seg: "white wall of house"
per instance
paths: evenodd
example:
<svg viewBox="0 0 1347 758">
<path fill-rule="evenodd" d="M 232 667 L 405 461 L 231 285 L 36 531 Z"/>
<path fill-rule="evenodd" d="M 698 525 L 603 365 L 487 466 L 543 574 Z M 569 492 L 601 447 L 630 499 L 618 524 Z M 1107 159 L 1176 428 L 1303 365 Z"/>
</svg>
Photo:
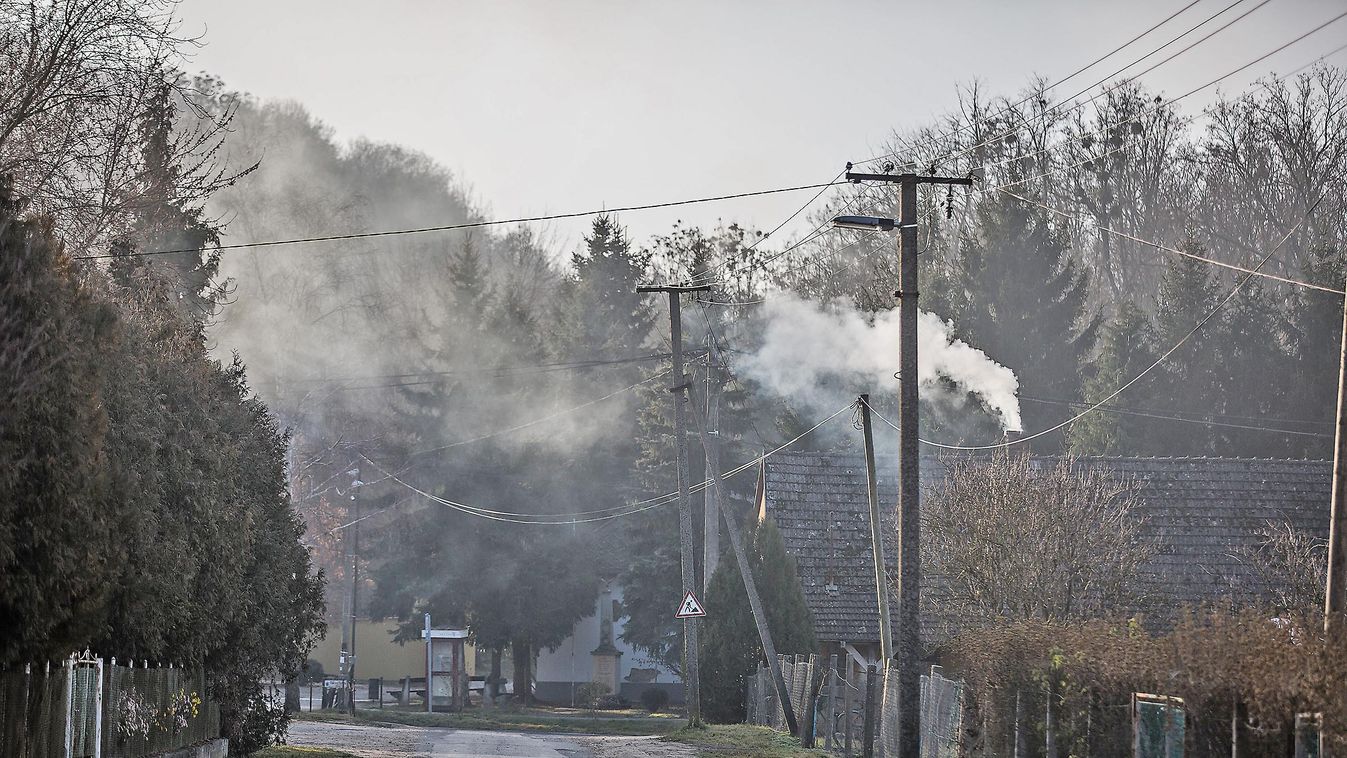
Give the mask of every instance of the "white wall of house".
<svg viewBox="0 0 1347 758">
<path fill-rule="evenodd" d="M 576 623 L 570 636 L 554 650 L 541 649 L 535 668 L 536 692 L 540 698 L 554 702 L 565 703 L 569 701 L 575 686 L 593 680 L 593 663 L 591 654 L 600 644 L 601 604 L 622 600 L 622 591 L 619 585 L 611 584 L 600 593 L 592 613 Z M 675 674 L 621 640 L 625 617 L 616 617 L 613 621 L 613 644 L 621 653 L 619 678 L 622 684 L 622 695 L 634 700 L 644 685 L 633 685 L 630 680 L 632 669 L 655 669 L 655 677 L 651 684 L 663 685 L 676 700 L 682 682 Z"/>
</svg>

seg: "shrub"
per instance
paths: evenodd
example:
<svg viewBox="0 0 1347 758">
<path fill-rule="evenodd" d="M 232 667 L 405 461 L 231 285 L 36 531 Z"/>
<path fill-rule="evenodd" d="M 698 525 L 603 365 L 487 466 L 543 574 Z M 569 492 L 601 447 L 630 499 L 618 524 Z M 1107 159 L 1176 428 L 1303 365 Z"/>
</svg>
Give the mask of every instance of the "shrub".
<svg viewBox="0 0 1347 758">
<path fill-rule="evenodd" d="M 640 700 L 644 708 L 651 713 L 657 713 L 664 709 L 669 703 L 669 694 L 665 689 L 659 688 L 649 688 L 641 692 Z"/>
<path fill-rule="evenodd" d="M 575 701 L 576 705 L 593 710 L 597 708 L 599 701 L 608 694 L 609 688 L 600 683 L 594 682 L 585 682 L 577 687 L 575 691 Z"/>
</svg>

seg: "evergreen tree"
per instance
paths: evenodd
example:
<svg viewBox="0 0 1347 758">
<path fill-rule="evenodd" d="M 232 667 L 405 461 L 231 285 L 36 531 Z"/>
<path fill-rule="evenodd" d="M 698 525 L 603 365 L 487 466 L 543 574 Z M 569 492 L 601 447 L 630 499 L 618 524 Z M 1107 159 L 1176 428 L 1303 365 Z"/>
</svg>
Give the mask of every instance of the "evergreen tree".
<svg viewBox="0 0 1347 758">
<path fill-rule="evenodd" d="M 1332 457 L 1332 426 L 1324 409 L 1335 408 L 1336 399 L 1338 361 L 1342 336 L 1342 307 L 1338 295 L 1297 287 L 1286 306 L 1286 325 L 1289 360 L 1280 370 L 1289 373 L 1290 390 L 1287 394 L 1285 411 L 1279 424 L 1298 431 L 1322 434 L 1326 436 L 1293 435 L 1297 457 L 1328 459 Z M 1337 289 L 1343 286 L 1347 271 L 1341 249 L 1323 246 L 1314 250 L 1304 273 L 1306 279 L 1312 283 Z"/>
<path fill-rule="evenodd" d="M 742 723 L 745 717 L 746 677 L 765 661 L 760 640 L 736 560 L 730 552 L 714 573 L 705 598 L 707 616 L 704 626 L 700 664 L 704 717 L 714 723 Z M 805 601 L 794 558 L 786 550 L 778 529 L 768 520 L 752 528 L 747 536 L 750 568 L 763 604 L 774 646 L 779 654 L 804 654 L 816 652 L 812 615 Z"/>
<path fill-rule="evenodd" d="M 1046 212 L 1009 196 L 997 195 L 984 200 L 978 208 L 976 231 L 963 247 L 954 277 L 958 290 L 951 298 L 954 324 L 962 339 L 1015 372 L 1021 394 L 1057 401 L 1080 400 L 1079 365 L 1093 349 L 1099 322 L 1086 311 L 1089 278 L 1070 254 L 1070 240 L 1063 230 L 1055 226 Z M 1056 424 L 1064 414 L 1057 408 L 1029 403 L 1022 409 L 1025 430 L 1036 431 Z M 1042 449 L 1061 445 L 1060 435 L 1043 438 Z"/>
<path fill-rule="evenodd" d="M 0 661 L 13 663 L 59 657 L 71 650 L 92 649 L 105 656 L 204 663 L 211 696 L 221 705 L 222 727 L 232 743 L 249 752 L 283 733 L 285 715 L 262 691 L 266 677 L 296 675 L 319 632 L 321 579 L 313 575 L 284 483 L 285 441 L 264 405 L 249 393 L 240 362 L 224 368 L 207 356 L 197 323 L 184 321 L 173 294 L 157 276 L 98 291 L 107 281 L 95 270 L 77 271 L 56 242 L 49 223 L 21 219 L 6 185 L 0 185 L 0 387 L 0 458 L 5 461 L 0 487 Z M 127 266 L 122 276 L 144 272 Z"/>
<path fill-rule="evenodd" d="M 142 164 L 129 210 L 133 223 L 126 243 L 140 251 L 175 251 L 141 258 L 122 258 L 112 269 L 120 274 L 123 284 L 151 273 L 164 283 L 174 304 L 189 323 L 204 325 L 216 312 L 217 305 L 225 293 L 225 287 L 215 281 L 219 266 L 219 255 L 209 249 L 219 243 L 219 230 L 203 216 L 202 206 L 181 195 L 182 171 L 175 157 L 174 130 L 177 114 L 173 99 L 175 88 L 167 81 L 158 87 L 141 119 L 140 130 Z"/>
<path fill-rule="evenodd" d="M 595 218 L 583 249 L 574 253 L 571 260 L 572 272 L 563 283 L 559 298 L 557 322 L 562 332 L 560 342 L 564 344 L 566 356 L 572 359 L 628 357 L 636 355 L 646 344 L 655 320 L 655 311 L 648 296 L 636 293 L 636 287 L 643 284 L 649 268 L 649 254 L 633 250 L 622 228 L 614 217 L 605 214 Z"/>
<path fill-rule="evenodd" d="M 1157 340 L 1151 319 L 1133 303 L 1123 303 L 1115 317 L 1103 325 L 1097 354 L 1086 368 L 1083 391 L 1083 402 L 1092 403 L 1100 401 L 1148 367 L 1156 357 Z M 1132 455 L 1155 448 L 1155 431 L 1148 419 L 1100 411 L 1089 414 L 1071 426 L 1068 435 L 1072 452 L 1089 455 Z M 1126 393 L 1111 401 L 1110 405 L 1122 405 L 1142 392 Z"/>
<path fill-rule="evenodd" d="M 100 391 L 105 361 L 99 353 L 105 344 L 116 339 L 114 312 L 81 284 L 49 221 L 20 217 L 22 201 L 14 196 L 9 180 L 0 176 L 0 462 L 0 649 L 0 662 L 12 664 L 65 656 L 98 632 L 123 552 L 114 526 L 131 507 L 132 501 L 106 502 L 108 479 L 105 463 L 108 417 Z"/>
<path fill-rule="evenodd" d="M 668 609 L 676 608 L 682 596 L 679 505 L 676 499 L 626 519 L 626 560 L 621 579 L 629 612 L 622 639 L 646 651 L 674 671 L 680 670 L 683 624 L 673 619 Z M 660 281 L 683 281 L 718 272 L 717 297 L 737 301 L 758 298 L 758 280 L 741 271 L 736 274 L 732 262 L 750 258 L 745 231 L 737 226 L 719 228 L 709 235 L 698 228 L 676 227 L 671 234 L 656 238 L 647 253 Z M 677 490 L 676 453 L 672 406 L 667 380 L 656 380 L 640 387 L 637 438 L 639 449 L 633 478 L 644 498 Z M 720 419 L 721 462 L 725 467 L 750 458 L 755 448 L 744 441 L 750 437 L 758 445 L 764 445 L 754 425 L 758 412 L 745 388 L 731 381 L 721 390 Z M 713 306 L 699 305 L 691 298 L 684 298 L 682 310 L 685 358 L 698 348 L 709 349 L 712 333 L 718 343 L 725 339 L 729 320 Z M 702 586 L 704 495 L 695 492 L 691 497 L 695 586 Z M 690 484 L 706 481 L 705 455 L 689 410 L 687 425 Z M 689 358 L 685 369 L 693 378 L 694 396 L 705 415 L 707 361 Z M 728 479 L 729 498 L 744 497 L 751 491 L 751 479 Z M 716 361 L 728 361 L 721 343 L 715 351 Z M 721 539 L 721 555 L 729 548 L 727 540 Z"/>
</svg>

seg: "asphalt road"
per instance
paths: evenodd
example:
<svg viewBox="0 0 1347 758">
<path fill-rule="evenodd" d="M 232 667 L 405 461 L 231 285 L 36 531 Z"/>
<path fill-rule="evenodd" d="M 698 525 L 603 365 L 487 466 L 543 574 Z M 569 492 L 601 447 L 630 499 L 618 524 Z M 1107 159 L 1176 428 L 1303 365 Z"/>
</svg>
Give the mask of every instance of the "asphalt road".
<svg viewBox="0 0 1347 758">
<path fill-rule="evenodd" d="M 340 749 L 367 758 L 692 758 L 696 753 L 686 746 L 666 743 L 650 737 L 585 736 L 535 732 L 489 731 L 399 726 L 382 726 L 319 722 L 291 721 L 287 742 L 292 745 Z"/>
</svg>

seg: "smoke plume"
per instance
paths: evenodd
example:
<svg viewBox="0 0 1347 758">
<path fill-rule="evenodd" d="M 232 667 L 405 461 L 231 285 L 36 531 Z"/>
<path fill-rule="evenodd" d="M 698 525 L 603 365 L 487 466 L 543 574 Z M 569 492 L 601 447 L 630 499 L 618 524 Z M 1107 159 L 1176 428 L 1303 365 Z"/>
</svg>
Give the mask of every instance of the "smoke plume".
<svg viewBox="0 0 1347 758">
<path fill-rule="evenodd" d="M 878 392 L 892 387 L 899 364 L 899 312 L 895 310 L 876 315 L 872 321 L 853 308 L 836 303 L 820 305 L 788 294 L 769 300 L 764 312 L 765 327 L 760 348 L 737 363 L 743 372 L 773 392 L 821 411 L 833 410 L 856 390 Z M 971 393 L 996 415 L 1005 429 L 1021 429 L 1017 378 L 1010 369 L 991 360 L 983 352 L 951 336 L 952 325 L 929 313 L 920 311 L 918 323 L 919 379 L 921 396 L 929 401 L 942 393 Z"/>
</svg>

